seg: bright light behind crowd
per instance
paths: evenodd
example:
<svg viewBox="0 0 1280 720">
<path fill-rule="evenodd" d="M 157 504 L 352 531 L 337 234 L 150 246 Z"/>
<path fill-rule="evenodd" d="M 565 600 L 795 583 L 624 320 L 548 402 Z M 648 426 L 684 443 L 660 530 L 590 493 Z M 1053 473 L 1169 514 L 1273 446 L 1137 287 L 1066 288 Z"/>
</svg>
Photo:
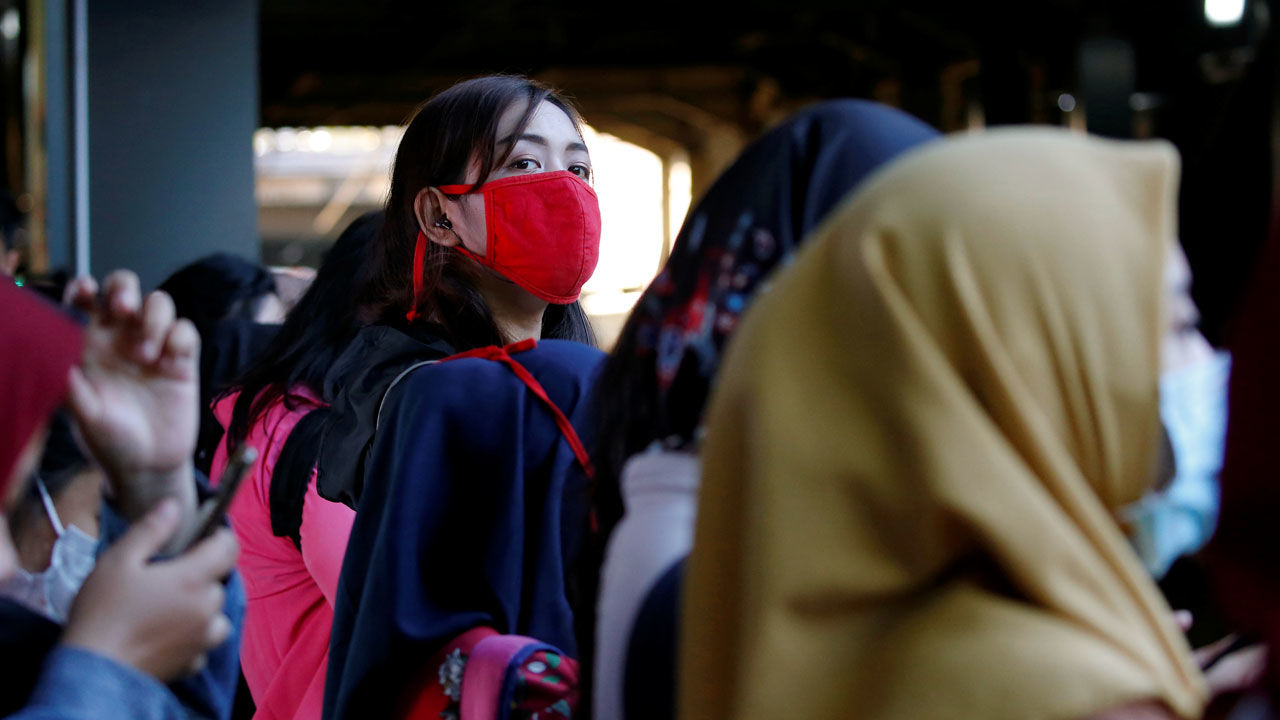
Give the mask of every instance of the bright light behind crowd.
<svg viewBox="0 0 1280 720">
<path fill-rule="evenodd" d="M 673 244 L 677 237 L 683 224 L 692 200 L 692 170 L 690 164 L 685 160 L 676 160 L 669 165 L 668 173 L 669 236 Z"/>
<path fill-rule="evenodd" d="M 1225 26 L 1234 25 L 1240 22 L 1243 16 L 1245 8 L 1245 0 L 1205 0 L 1204 7 L 1205 17 L 1210 24 L 1216 26 Z"/>
<path fill-rule="evenodd" d="M 13 41 L 19 37 L 21 30 L 20 12 L 15 8 L 10 8 L 5 11 L 0 19 L 0 34 L 7 40 Z"/>
<path fill-rule="evenodd" d="M 584 137 L 591 154 L 594 176 L 594 187 L 600 203 L 602 222 L 602 233 L 599 264 L 594 275 L 584 288 L 586 308 L 590 314 L 609 314 L 627 311 L 635 299 L 622 297 L 623 291 L 644 288 L 656 273 L 661 257 L 664 235 L 663 220 L 663 163 L 655 153 L 584 126 Z"/>
<path fill-rule="evenodd" d="M 385 202 L 393 158 L 404 129 L 399 127 L 260 128 L 253 137 L 261 227 L 274 229 L 276 235 L 292 238 L 297 249 L 306 243 L 331 241 L 355 213 L 375 208 Z M 598 269 L 583 291 L 583 307 L 593 316 L 611 316 L 617 325 L 658 271 L 666 241 L 677 234 L 691 200 L 691 172 L 687 159 L 677 156 L 664 163 L 662 158 L 646 149 L 584 125 L 584 138 L 590 151 L 602 219 L 602 236 Z M 606 337 L 613 330 L 601 326 Z"/>
</svg>

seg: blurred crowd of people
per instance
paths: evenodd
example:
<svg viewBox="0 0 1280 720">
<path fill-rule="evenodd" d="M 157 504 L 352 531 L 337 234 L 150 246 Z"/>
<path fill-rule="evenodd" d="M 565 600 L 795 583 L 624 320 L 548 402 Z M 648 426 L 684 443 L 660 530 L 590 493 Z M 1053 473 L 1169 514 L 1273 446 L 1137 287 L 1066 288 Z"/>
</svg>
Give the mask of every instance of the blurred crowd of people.
<svg viewBox="0 0 1280 720">
<path fill-rule="evenodd" d="M 1280 243 L 1271 243 L 1224 349 L 1202 337 L 1177 228 L 1178 153 L 1164 141 L 1114 141 L 1038 126 L 945 137 L 907 113 L 867 100 L 827 100 L 801 110 L 750 144 L 690 211 L 664 267 L 641 296 L 610 353 L 601 350 L 578 299 L 598 260 L 601 220 L 579 113 L 558 91 L 520 76 L 495 75 L 464 81 L 429 99 L 410 120 L 397 153 L 386 206 L 347 227 L 315 273 L 273 269 L 224 254 L 182 268 L 149 294 L 128 270 L 39 288 L 0 283 L 0 410 L 6 418 L 0 438 L 0 632 L 9 662 L 0 715 L 16 718 L 455 718 L 1058 718 L 1276 718 L 1280 689 L 1280 544 L 1271 369 L 1280 359 Z"/>
</svg>

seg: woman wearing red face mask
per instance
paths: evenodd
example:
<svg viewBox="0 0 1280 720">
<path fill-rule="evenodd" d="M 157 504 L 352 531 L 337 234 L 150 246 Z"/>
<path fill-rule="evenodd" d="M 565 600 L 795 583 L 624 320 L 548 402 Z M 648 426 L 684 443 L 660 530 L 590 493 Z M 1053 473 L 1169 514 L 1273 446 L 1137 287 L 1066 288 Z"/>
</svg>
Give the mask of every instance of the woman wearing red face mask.
<svg viewBox="0 0 1280 720">
<path fill-rule="evenodd" d="M 532 712 L 573 705 L 575 690 L 573 595 L 565 580 L 590 527 L 586 494 L 589 463 L 577 431 L 600 354 L 577 298 L 596 264 L 601 222 L 576 111 L 554 92 L 522 77 L 494 76 L 459 83 L 424 104 L 409 124 L 397 154 L 384 220 L 357 282 L 356 304 L 364 324 L 312 390 L 326 407 L 298 407 L 295 428 L 262 455 L 275 461 L 269 487 L 272 523 L 317 502 L 341 503 L 357 511 L 336 587 L 323 589 L 334 607 L 324 717 L 440 717 L 443 711 L 472 716 L 480 699 L 508 711 L 512 702 Z M 281 538 L 298 536 L 304 556 L 309 537 L 328 529 L 280 521 Z"/>
</svg>

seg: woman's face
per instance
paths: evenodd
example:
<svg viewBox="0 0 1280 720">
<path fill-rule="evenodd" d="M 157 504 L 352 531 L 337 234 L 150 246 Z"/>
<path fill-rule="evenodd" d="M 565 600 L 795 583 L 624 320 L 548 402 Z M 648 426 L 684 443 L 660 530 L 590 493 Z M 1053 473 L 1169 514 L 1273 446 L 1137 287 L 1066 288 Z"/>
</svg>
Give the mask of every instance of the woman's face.
<svg viewBox="0 0 1280 720">
<path fill-rule="evenodd" d="M 495 151 L 498 157 L 510 152 L 505 162 L 483 179 L 487 182 L 527 174 L 568 170 L 589 181 L 591 175 L 591 162 L 586 146 L 570 118 L 560 108 L 544 100 L 533 115 L 523 133 L 517 138 L 513 133 L 526 107 L 518 102 L 505 111 L 499 121 Z M 483 256 L 487 249 L 484 198 L 478 193 L 448 198 L 434 188 L 428 188 L 436 202 L 425 218 L 424 229 L 431 240 L 444 245 L 456 245 L 459 239 L 474 254 Z M 468 168 L 465 184 L 473 184 L 479 180 L 479 165 L 474 158 Z M 433 224 L 444 213 L 454 228 L 452 233 Z"/>
</svg>

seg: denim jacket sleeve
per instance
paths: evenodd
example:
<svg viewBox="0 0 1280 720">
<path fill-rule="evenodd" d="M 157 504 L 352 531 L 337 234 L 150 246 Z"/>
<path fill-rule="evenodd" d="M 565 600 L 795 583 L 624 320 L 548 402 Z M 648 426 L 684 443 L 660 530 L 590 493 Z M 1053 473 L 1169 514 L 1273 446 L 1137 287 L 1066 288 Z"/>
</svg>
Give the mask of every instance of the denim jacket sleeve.
<svg viewBox="0 0 1280 720">
<path fill-rule="evenodd" d="M 5 720 L 104 720 L 122 718 L 133 720 L 186 720 L 188 713 L 165 686 L 147 675 L 86 650 L 59 645 L 47 656 L 41 676 L 27 705 L 21 710 L 9 716 Z"/>
</svg>

